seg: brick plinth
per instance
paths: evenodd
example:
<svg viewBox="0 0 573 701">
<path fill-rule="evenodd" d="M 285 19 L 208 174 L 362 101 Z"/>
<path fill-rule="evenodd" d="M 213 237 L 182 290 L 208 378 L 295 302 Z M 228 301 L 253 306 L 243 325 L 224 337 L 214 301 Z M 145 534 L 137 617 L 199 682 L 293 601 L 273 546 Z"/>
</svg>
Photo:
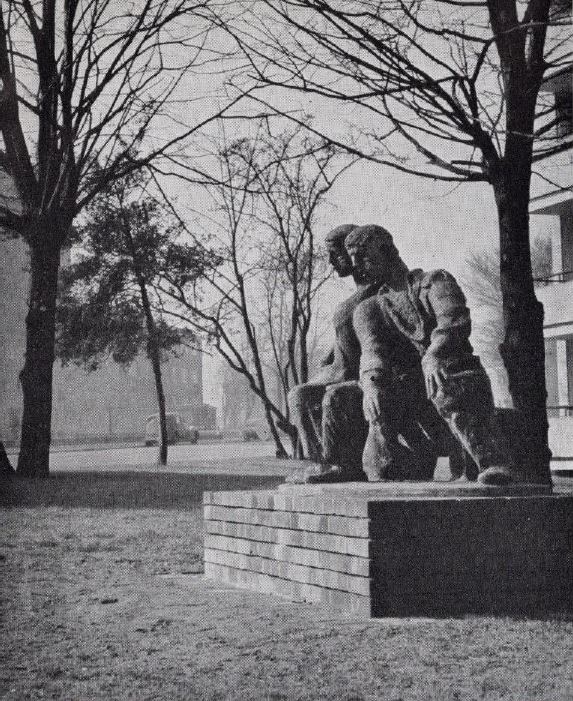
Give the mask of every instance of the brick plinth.
<svg viewBox="0 0 573 701">
<path fill-rule="evenodd" d="M 473 612 L 522 613 L 572 609 L 573 589 L 573 495 L 554 493 L 543 487 L 495 490 L 469 485 L 364 484 L 292 487 L 284 486 L 275 491 L 208 492 L 204 494 L 205 524 L 205 576 L 257 591 L 328 604 L 360 615 L 379 616 L 404 615 L 449 615 Z"/>
</svg>

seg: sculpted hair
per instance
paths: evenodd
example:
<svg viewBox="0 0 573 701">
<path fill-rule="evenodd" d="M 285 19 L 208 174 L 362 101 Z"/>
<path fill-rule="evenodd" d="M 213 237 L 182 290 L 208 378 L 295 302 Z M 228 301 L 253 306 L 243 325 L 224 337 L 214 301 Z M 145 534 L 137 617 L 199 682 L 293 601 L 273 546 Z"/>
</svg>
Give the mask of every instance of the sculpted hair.
<svg viewBox="0 0 573 701">
<path fill-rule="evenodd" d="M 326 234 L 325 239 L 325 245 L 327 246 L 341 241 L 345 241 L 348 235 L 353 231 L 359 227 L 355 224 L 344 224 L 334 228 Z"/>
<path fill-rule="evenodd" d="M 398 251 L 394 244 L 391 234 L 384 228 L 378 225 L 373 224 L 357 227 L 346 236 L 345 245 L 348 250 L 355 250 L 364 246 L 372 240 L 376 240 L 379 246 L 385 249 L 394 256 L 398 256 Z"/>
</svg>

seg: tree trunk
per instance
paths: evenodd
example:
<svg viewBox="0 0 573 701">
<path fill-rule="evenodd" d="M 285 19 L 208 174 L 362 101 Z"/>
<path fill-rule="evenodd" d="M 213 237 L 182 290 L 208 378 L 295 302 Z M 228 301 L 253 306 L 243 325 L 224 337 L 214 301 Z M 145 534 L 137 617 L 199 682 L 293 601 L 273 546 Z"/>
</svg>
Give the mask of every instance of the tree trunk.
<svg viewBox="0 0 573 701">
<path fill-rule="evenodd" d="M 124 228 L 123 232 L 125 240 L 131 255 L 135 276 L 138 285 L 148 333 L 147 351 L 151 364 L 155 383 L 159 420 L 159 445 L 158 464 L 163 466 L 167 465 L 168 452 L 165 396 L 162 379 L 159 342 L 157 331 L 150 304 L 145 276 L 138 261 L 138 252 L 130 228 L 129 222 L 123 219 Z"/>
<path fill-rule="evenodd" d="M 277 458 L 288 458 L 288 454 L 285 449 L 280 438 L 277 428 L 273 419 L 272 413 L 270 409 L 265 402 L 264 409 L 266 418 L 268 426 L 275 444 L 275 454 Z"/>
<path fill-rule="evenodd" d="M 307 383 L 309 378 L 309 368 L 308 345 L 308 337 L 311 314 L 310 310 L 307 310 L 306 319 L 303 324 L 300 335 L 300 383 Z"/>
<path fill-rule="evenodd" d="M 290 440 L 292 452 L 292 457 L 296 459 L 303 459 L 302 445 L 300 443 L 296 427 L 289 421 L 289 416 L 287 411 L 284 419 L 278 420 L 276 422 L 276 427 L 286 433 Z"/>
<path fill-rule="evenodd" d="M 148 355 L 151 362 L 155 384 L 159 416 L 159 430 L 160 428 L 158 464 L 165 466 L 167 463 L 168 453 L 166 411 L 166 406 L 164 390 L 162 379 L 159 345 L 157 335 L 157 331 L 150 304 L 145 281 L 139 272 L 137 275 L 146 322 L 148 334 Z"/>
<path fill-rule="evenodd" d="M 494 185 L 500 228 L 500 275 L 505 335 L 499 350 L 508 374 L 509 390 L 513 401 L 517 426 L 513 437 L 515 466 L 520 480 L 538 483 L 550 483 L 550 452 L 548 446 L 548 426 L 546 406 L 545 359 L 543 328 L 543 306 L 535 298 L 530 255 L 529 232 L 529 181 L 527 163 L 519 162 L 527 159 L 527 147 L 524 153 L 506 151 L 506 164 L 503 175 Z"/>
<path fill-rule="evenodd" d="M 160 364 L 159 353 L 156 340 L 150 346 L 149 352 L 154 376 L 158 406 L 160 435 L 159 446 L 158 464 L 163 465 L 167 465 L 168 451 L 168 443 L 166 415 L 166 405 Z"/>
<path fill-rule="evenodd" d="M 29 305 L 26 320 L 26 337 L 25 362 L 20 377 L 23 393 L 23 409 L 20 450 L 17 467 L 17 474 L 28 477 L 47 477 L 49 473 L 49 451 L 51 439 L 52 397 L 52 384 L 55 342 L 55 314 L 58 284 L 58 274 L 60 262 L 60 247 L 53 244 L 49 246 L 48 237 L 41 237 L 38 231 L 35 237 L 36 241 L 30 245 L 30 262 L 31 268 Z"/>
</svg>

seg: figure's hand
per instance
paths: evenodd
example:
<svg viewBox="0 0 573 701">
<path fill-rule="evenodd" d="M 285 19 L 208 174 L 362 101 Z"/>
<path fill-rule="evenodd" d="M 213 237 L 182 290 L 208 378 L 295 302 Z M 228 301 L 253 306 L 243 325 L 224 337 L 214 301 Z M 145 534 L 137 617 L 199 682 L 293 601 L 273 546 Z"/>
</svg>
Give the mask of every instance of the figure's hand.
<svg viewBox="0 0 573 701">
<path fill-rule="evenodd" d="M 330 349 L 330 350 L 327 355 L 323 357 L 320 363 L 320 367 L 325 367 L 333 364 L 334 360 L 334 349 Z"/>
<path fill-rule="evenodd" d="M 422 368 L 426 386 L 427 397 L 431 399 L 436 396 L 439 388 L 443 385 L 445 378 L 443 367 L 441 361 L 437 357 L 430 353 L 427 353 L 422 359 Z"/>
<path fill-rule="evenodd" d="M 375 385 L 371 384 L 363 388 L 363 410 L 364 416 L 367 422 L 372 423 L 378 421 L 381 415 L 382 409 L 382 393 L 380 388 Z"/>
</svg>

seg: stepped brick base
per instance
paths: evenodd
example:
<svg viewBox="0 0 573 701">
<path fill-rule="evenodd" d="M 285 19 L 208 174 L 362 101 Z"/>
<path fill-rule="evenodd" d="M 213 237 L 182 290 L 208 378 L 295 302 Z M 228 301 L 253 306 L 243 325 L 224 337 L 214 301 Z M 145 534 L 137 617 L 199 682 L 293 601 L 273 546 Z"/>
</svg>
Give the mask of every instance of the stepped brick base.
<svg viewBox="0 0 573 701">
<path fill-rule="evenodd" d="M 205 576 L 260 592 L 282 595 L 292 599 L 327 603 L 344 610 L 365 616 L 420 615 L 454 615 L 472 612 L 527 613 L 573 609 L 573 494 L 550 493 L 550 488 L 522 486 L 502 490 L 469 484 L 441 483 L 384 483 L 377 485 L 355 483 L 324 486 L 283 486 L 274 491 L 207 492 L 204 496 L 205 524 Z"/>
</svg>

